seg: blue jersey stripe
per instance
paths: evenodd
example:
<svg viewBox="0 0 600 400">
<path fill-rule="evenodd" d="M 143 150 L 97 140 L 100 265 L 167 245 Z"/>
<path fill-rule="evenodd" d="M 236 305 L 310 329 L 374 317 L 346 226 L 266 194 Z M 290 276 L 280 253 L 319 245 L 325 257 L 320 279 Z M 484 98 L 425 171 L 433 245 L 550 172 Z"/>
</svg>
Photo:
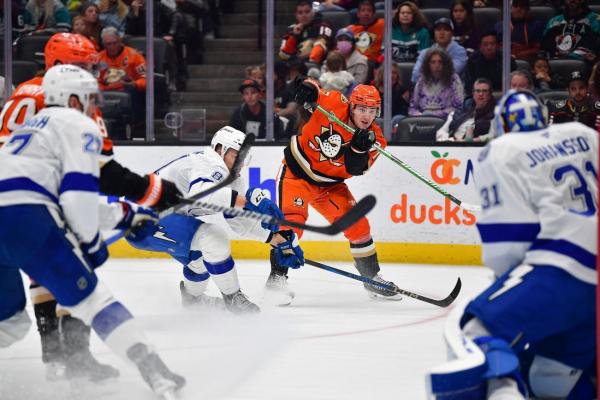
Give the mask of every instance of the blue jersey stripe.
<svg viewBox="0 0 600 400">
<path fill-rule="evenodd" d="M 53 202 L 58 203 L 58 198 L 55 196 L 45 188 L 32 180 L 28 178 L 22 177 L 17 178 L 12 178 L 0 181 L 0 192 L 17 191 L 31 191 L 39 193 L 44 195 L 50 198 Z"/>
<path fill-rule="evenodd" d="M 573 243 L 566 240 L 538 239 L 532 245 L 529 250 L 531 251 L 536 250 L 551 251 L 571 258 L 588 268 L 592 269 L 596 269 L 596 255 Z"/>
<path fill-rule="evenodd" d="M 235 265 L 233 259 L 230 257 L 225 260 L 221 262 L 217 263 L 211 263 L 204 260 L 204 264 L 206 268 L 211 275 L 217 275 L 226 273 L 233 269 Z"/>
<path fill-rule="evenodd" d="M 536 239 L 540 229 L 540 223 L 504 223 L 482 224 L 478 223 L 477 226 L 483 243 L 510 242 L 532 242 Z"/>
<path fill-rule="evenodd" d="M 91 174 L 75 172 L 71 172 L 64 175 L 63 179 L 59 188 L 59 195 L 67 191 L 74 191 L 99 192 L 99 178 Z"/>
<path fill-rule="evenodd" d="M 214 181 L 213 180 L 201 177 L 198 177 L 190 182 L 188 189 L 188 191 L 191 190 L 192 186 L 199 182 L 207 182 L 214 183 Z"/>
<path fill-rule="evenodd" d="M 119 302 L 115 301 L 105 307 L 96 314 L 93 319 L 91 325 L 98 336 L 105 342 L 107 338 L 115 329 L 128 320 L 133 318 L 130 312 Z"/>
</svg>

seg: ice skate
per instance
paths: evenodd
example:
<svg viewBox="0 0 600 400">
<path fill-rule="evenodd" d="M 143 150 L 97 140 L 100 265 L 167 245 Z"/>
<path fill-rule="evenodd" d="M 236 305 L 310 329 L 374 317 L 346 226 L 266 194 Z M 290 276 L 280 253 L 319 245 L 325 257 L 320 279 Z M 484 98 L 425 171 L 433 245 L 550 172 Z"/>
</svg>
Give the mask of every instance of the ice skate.
<svg viewBox="0 0 600 400">
<path fill-rule="evenodd" d="M 245 294 L 239 290 L 233 294 L 227 295 L 223 295 L 225 305 L 228 310 L 235 314 L 254 314 L 260 312 L 260 308 L 255 304 L 250 301 Z"/>
<path fill-rule="evenodd" d="M 108 365 L 102 364 L 95 359 L 88 349 L 84 349 L 73 354 L 69 355 L 65 361 L 65 377 L 68 379 L 85 379 L 97 383 L 116 378 L 120 375 L 118 370 Z"/>
<path fill-rule="evenodd" d="M 184 281 L 180 281 L 180 288 L 182 304 L 185 308 L 201 308 L 217 310 L 225 310 L 225 304 L 223 299 L 218 297 L 210 296 L 202 294 L 195 296 L 188 292 L 185 286 Z"/>
<path fill-rule="evenodd" d="M 138 343 L 127 350 L 127 355 L 131 361 L 135 364 L 146 382 L 157 395 L 167 399 L 174 398 L 174 392 L 182 388 L 186 382 L 185 378 L 170 371 L 160 358 L 155 352 L 151 352 L 145 344 Z"/>
<path fill-rule="evenodd" d="M 379 299 L 399 301 L 402 300 L 401 294 L 394 292 L 366 283 L 363 284 L 370 298 L 375 299 Z M 380 274 L 377 274 L 370 279 L 380 283 L 397 288 L 397 287 L 393 282 L 383 279 Z"/>
<path fill-rule="evenodd" d="M 273 271 L 270 274 L 266 283 L 263 298 L 263 303 L 265 304 L 282 307 L 290 305 L 292 300 L 295 296 L 295 294 L 289 287 L 287 283 L 287 276 Z"/>
</svg>

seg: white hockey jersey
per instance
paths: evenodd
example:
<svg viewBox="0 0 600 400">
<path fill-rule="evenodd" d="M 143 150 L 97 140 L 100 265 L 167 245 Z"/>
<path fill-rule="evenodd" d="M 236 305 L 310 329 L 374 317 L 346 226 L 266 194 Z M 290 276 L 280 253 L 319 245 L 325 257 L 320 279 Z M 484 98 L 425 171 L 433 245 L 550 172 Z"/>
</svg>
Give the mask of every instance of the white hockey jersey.
<svg viewBox="0 0 600 400">
<path fill-rule="evenodd" d="M 220 155 L 209 147 L 201 151 L 188 154 L 172 161 L 159 169 L 155 172 L 162 178 L 173 182 L 185 197 L 190 197 L 215 185 L 224 179 L 229 175 L 229 171 Z M 260 221 L 253 220 L 246 218 L 225 216 L 226 220 L 233 231 L 242 236 L 265 242 L 270 236 L 270 231 L 262 228 Z M 244 196 L 245 191 L 242 180 L 238 178 L 230 185 L 202 198 L 201 201 L 224 207 L 234 207 L 237 195 Z M 199 217 L 216 214 L 213 210 L 196 207 L 185 207 L 180 211 L 195 217 Z"/>
<path fill-rule="evenodd" d="M 30 204 L 43 204 L 60 212 L 71 229 L 82 243 L 91 243 L 98 233 L 99 158 L 102 147 L 102 134 L 94 121 L 77 110 L 59 107 L 51 107 L 44 109 L 27 121 L 11 134 L 6 143 L 0 150 L 0 206 Z"/>
<path fill-rule="evenodd" d="M 482 211 L 477 224 L 482 241 L 484 262 L 499 276 L 512 267 L 521 263 L 536 265 L 548 265 L 563 269 L 576 278 L 591 284 L 597 284 L 596 264 L 597 248 L 597 204 L 598 133 L 578 122 L 553 125 L 536 132 L 506 134 L 494 140 L 482 150 L 475 168 L 475 183 L 481 199 Z"/>
</svg>

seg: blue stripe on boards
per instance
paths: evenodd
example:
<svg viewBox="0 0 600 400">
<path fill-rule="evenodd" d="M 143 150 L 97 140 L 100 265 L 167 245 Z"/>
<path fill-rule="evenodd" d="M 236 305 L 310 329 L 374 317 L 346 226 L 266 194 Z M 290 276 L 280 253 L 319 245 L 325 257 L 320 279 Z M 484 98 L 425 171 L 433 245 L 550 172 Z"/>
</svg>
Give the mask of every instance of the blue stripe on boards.
<svg viewBox="0 0 600 400">
<path fill-rule="evenodd" d="M 200 274 L 196 273 L 188 267 L 186 265 L 183 269 L 183 274 L 186 279 L 190 281 L 197 282 L 201 282 L 207 280 L 210 276 L 208 272 L 205 272 Z"/>
<path fill-rule="evenodd" d="M 71 172 L 64 175 L 63 179 L 59 188 L 59 195 L 67 191 L 74 191 L 99 192 L 99 178 L 91 174 L 75 172 Z"/>
<path fill-rule="evenodd" d="M 110 334 L 119 326 L 128 320 L 133 318 L 130 312 L 119 302 L 115 301 L 102 309 L 99 313 L 96 314 L 92 321 L 91 325 L 94 330 L 104 342 Z"/>
<path fill-rule="evenodd" d="M 25 177 L 20 177 L 18 178 L 12 178 L 0 181 L 0 192 L 17 191 L 31 191 L 39 193 L 44 195 L 50 198 L 53 202 L 58 203 L 58 198 L 42 186 L 30 179 Z"/>
<path fill-rule="evenodd" d="M 218 275 L 226 273 L 233 269 L 235 265 L 234 260 L 230 257 L 225 260 L 221 262 L 215 263 L 211 263 L 204 260 L 204 264 L 208 271 L 212 275 Z"/>
<path fill-rule="evenodd" d="M 508 242 L 533 242 L 536 238 L 540 230 L 540 223 L 506 223 L 484 224 L 477 223 L 477 226 L 483 243 Z"/>
<path fill-rule="evenodd" d="M 596 255 L 573 243 L 565 240 L 537 239 L 530 248 L 530 250 L 536 250 L 551 251 L 571 258 L 588 268 L 592 269 L 596 269 Z"/>
</svg>

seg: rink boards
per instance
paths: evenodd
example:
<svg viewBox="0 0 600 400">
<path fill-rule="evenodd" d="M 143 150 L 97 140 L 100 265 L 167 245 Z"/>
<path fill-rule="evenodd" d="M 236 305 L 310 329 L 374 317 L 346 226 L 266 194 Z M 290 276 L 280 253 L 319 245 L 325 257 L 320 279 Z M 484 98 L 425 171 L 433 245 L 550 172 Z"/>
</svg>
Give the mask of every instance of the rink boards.
<svg viewBox="0 0 600 400">
<path fill-rule="evenodd" d="M 481 254 L 479 236 L 475 226 L 477 215 L 461 209 L 399 166 L 382 156 L 366 175 L 348 180 L 348 184 L 357 199 L 369 194 L 376 195 L 377 205 L 368 216 L 373 236 L 376 242 L 380 261 L 387 262 L 434 263 L 447 264 L 481 264 Z M 389 146 L 389 151 L 417 171 L 463 201 L 477 205 L 479 201 L 473 182 L 473 172 L 480 147 Z M 119 146 L 115 148 L 116 160 L 136 172 L 143 173 L 155 170 L 173 159 L 194 151 L 201 151 L 199 147 L 149 146 Z M 283 156 L 283 146 L 254 146 L 249 163 L 242 172 L 242 176 L 250 186 L 259 186 L 270 191 L 273 199 L 276 193 L 275 182 Z M 350 260 L 349 246 L 343 235 L 325 236 L 306 232 L 303 238 L 303 247 L 309 257 L 322 260 Z M 269 247 L 233 236 L 232 255 L 238 258 L 268 258 Z M 131 248 L 123 240 L 111 246 L 111 255 L 118 257 L 148 257 L 161 256 L 154 253 L 144 253 Z M 313 209 L 308 222 L 312 224 L 327 224 Z"/>
</svg>

